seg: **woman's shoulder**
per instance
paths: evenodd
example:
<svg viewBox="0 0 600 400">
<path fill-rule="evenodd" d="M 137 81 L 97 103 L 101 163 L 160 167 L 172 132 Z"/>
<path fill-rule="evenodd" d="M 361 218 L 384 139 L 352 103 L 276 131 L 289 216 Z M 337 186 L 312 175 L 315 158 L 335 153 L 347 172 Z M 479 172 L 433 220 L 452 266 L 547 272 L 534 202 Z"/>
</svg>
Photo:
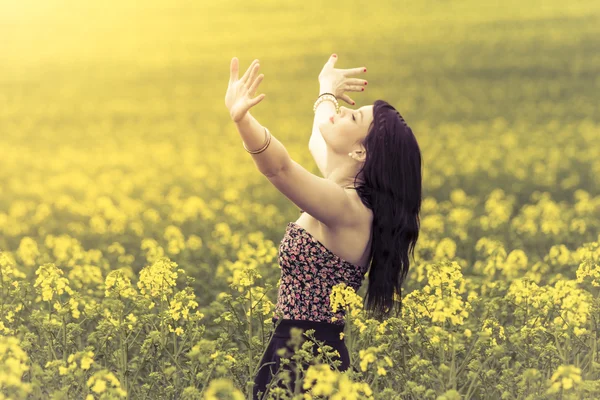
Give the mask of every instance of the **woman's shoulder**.
<svg viewBox="0 0 600 400">
<path fill-rule="evenodd" d="M 350 211 L 356 216 L 356 224 L 352 225 L 365 226 L 370 226 L 373 220 L 374 216 L 373 211 L 364 204 L 361 199 L 358 193 L 355 189 L 349 188 L 345 188 L 345 190 L 348 194 L 352 202 L 354 209 Z"/>
</svg>

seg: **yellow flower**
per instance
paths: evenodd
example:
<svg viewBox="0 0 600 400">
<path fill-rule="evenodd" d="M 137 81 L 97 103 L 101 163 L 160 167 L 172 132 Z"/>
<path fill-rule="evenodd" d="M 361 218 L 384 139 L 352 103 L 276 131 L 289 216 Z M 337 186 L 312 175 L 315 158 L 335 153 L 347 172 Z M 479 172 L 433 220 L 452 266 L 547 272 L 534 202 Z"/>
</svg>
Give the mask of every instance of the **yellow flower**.
<svg viewBox="0 0 600 400">
<path fill-rule="evenodd" d="M 235 358 L 230 355 L 227 355 L 224 357 L 233 363 L 237 362 L 236 361 Z"/>
<path fill-rule="evenodd" d="M 336 381 L 337 382 L 339 373 L 332 371 L 329 365 L 325 364 L 309 365 L 303 385 L 304 389 L 311 389 L 311 394 L 314 396 L 332 396 L 334 389 Z"/>
<path fill-rule="evenodd" d="M 569 390 L 573 388 L 575 383 L 579 383 L 582 381 L 581 372 L 581 368 L 576 367 L 573 365 L 560 365 L 557 369 L 553 375 L 552 374 L 551 380 L 553 383 L 547 393 L 557 393 L 561 391 L 561 389 L 565 390 Z"/>
<path fill-rule="evenodd" d="M 344 283 L 339 283 L 341 284 L 334 285 L 330 294 L 330 307 L 335 314 L 339 309 L 345 309 L 347 306 L 356 309 L 362 309 L 363 304 L 362 298 L 358 295 L 352 287 L 348 286 Z"/>
<path fill-rule="evenodd" d="M 132 298 L 137 293 L 131 284 L 130 278 L 126 274 L 124 270 L 120 269 L 109 272 L 105 280 L 105 296 L 110 297 L 114 296 L 115 297 L 120 296 L 124 298 Z"/>
<path fill-rule="evenodd" d="M 86 355 L 84 355 L 81 360 L 81 369 L 86 370 L 88 370 L 94 361 L 92 358 L 94 354 L 94 353 L 90 351 L 86 353 L 88 354 Z"/>
<path fill-rule="evenodd" d="M 211 381 L 206 389 L 204 400 L 220 400 L 224 399 L 239 400 L 244 400 L 245 398 L 243 393 L 236 388 L 234 384 L 230 379 L 224 378 L 218 378 Z"/>
<path fill-rule="evenodd" d="M 34 266 L 37 258 L 40 254 L 36 241 L 28 236 L 26 236 L 21 239 L 18 249 L 16 253 L 26 266 Z"/>
<path fill-rule="evenodd" d="M 119 381 L 113 373 L 105 369 L 95 372 L 89 379 L 85 382 L 92 392 L 99 394 L 106 393 L 106 394 L 100 397 L 126 397 L 127 393 L 122 389 Z"/>
<path fill-rule="evenodd" d="M 376 355 L 374 352 L 375 347 L 370 347 L 366 350 L 361 350 L 359 351 L 359 355 L 361 360 L 360 363 L 360 367 L 363 372 L 367 370 L 368 364 L 376 361 Z"/>
<path fill-rule="evenodd" d="M 175 270 L 177 268 L 177 264 L 164 257 L 160 257 L 153 264 L 144 268 L 140 271 L 139 278 L 137 285 L 143 295 L 150 298 L 160 298 L 166 301 L 168 295 L 173 294 L 173 287 L 175 287 L 178 274 Z"/>
<path fill-rule="evenodd" d="M 452 239 L 448 238 L 443 238 L 439 243 L 436 248 L 434 257 L 437 259 L 451 259 L 455 258 L 457 245 Z"/>
<path fill-rule="evenodd" d="M 90 389 L 94 392 L 99 394 L 104 392 L 105 391 L 107 386 L 105 381 L 101 379 L 97 379 L 99 380 L 96 380 L 94 386 Z"/>
<path fill-rule="evenodd" d="M 45 263 L 36 270 L 36 274 L 38 277 L 35 282 L 34 287 L 37 288 L 37 292 L 42 295 L 42 301 L 51 301 L 55 295 L 62 295 L 65 291 L 70 294 L 74 294 L 69 286 L 69 280 L 63 277 L 64 272 L 53 263 Z"/>
</svg>

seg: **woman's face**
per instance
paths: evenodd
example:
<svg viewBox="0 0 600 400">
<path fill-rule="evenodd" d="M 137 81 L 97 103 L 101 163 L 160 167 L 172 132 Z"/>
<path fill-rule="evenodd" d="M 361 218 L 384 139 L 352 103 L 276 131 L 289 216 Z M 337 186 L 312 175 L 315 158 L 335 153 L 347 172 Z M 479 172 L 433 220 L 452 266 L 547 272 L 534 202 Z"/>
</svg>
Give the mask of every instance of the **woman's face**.
<svg viewBox="0 0 600 400">
<path fill-rule="evenodd" d="M 369 127 L 373 119 L 373 105 L 368 105 L 355 110 L 342 106 L 341 105 L 339 114 L 333 114 L 331 119 L 319 126 L 322 135 L 328 147 L 336 153 L 345 154 L 358 150 L 365 150 L 360 144 L 366 137 Z"/>
</svg>

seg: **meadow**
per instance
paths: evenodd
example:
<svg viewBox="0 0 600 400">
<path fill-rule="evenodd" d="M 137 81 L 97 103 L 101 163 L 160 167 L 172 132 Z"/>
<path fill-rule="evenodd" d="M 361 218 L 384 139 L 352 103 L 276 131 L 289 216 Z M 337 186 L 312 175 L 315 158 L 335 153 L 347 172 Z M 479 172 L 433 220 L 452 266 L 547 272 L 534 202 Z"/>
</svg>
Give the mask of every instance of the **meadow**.
<svg viewBox="0 0 600 400">
<path fill-rule="evenodd" d="M 417 137 L 424 161 L 421 233 L 402 296 L 402 315 L 382 322 L 366 318 L 362 305 L 368 279 L 357 293 L 336 287 L 335 301 L 349 311 L 345 334 L 353 368 L 343 373 L 320 364 L 305 371 L 310 397 L 276 390 L 272 399 L 600 399 L 600 321 L 600 3 L 592 0 L 483 2 L 472 0 L 301 2 L 255 1 L 106 1 L 99 3 L 54 0 L 48 2 L 0 2 L 0 399 L 250 399 L 253 376 L 268 339 L 279 279 L 278 250 L 287 222 L 297 220 L 299 209 L 274 188 L 256 168 L 224 106 L 231 57 L 238 57 L 242 71 L 257 57 L 265 77 L 259 92 L 268 96 L 250 112 L 285 145 L 292 158 L 317 175 L 318 169 L 308 149 L 320 70 L 332 52 L 339 56 L 337 68 L 367 67 L 368 89 L 350 94 L 358 108 L 384 98 L 400 112 Z M 298 349 L 292 363 L 307 357 L 310 352 Z"/>
</svg>

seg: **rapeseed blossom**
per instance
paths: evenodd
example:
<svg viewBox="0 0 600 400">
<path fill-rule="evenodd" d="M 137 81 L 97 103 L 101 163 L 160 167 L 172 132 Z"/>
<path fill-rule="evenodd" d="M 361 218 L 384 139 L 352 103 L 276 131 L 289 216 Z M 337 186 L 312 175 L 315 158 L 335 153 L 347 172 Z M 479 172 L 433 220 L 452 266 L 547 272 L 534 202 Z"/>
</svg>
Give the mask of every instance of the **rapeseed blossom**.
<svg viewBox="0 0 600 400">
<path fill-rule="evenodd" d="M 233 383 L 230 379 L 224 378 L 212 379 L 206 390 L 203 400 L 219 400 L 223 399 L 240 400 L 246 400 L 242 392 L 234 387 Z"/>
<path fill-rule="evenodd" d="M 13 393 L 23 398 L 32 392 L 32 384 L 22 381 L 23 374 L 30 370 L 29 362 L 29 357 L 25 351 L 21 348 L 20 341 L 16 337 L 0 335 L 0 387 L 3 389 L 0 393 L 0 399 L 10 399 L 11 397 L 5 397 L 4 393 L 8 390 Z"/>
<path fill-rule="evenodd" d="M 434 254 L 435 259 L 447 259 L 452 260 L 456 255 L 456 248 L 457 248 L 456 244 L 452 239 L 448 238 L 443 238 L 438 244 L 435 251 L 435 256 Z"/>
<path fill-rule="evenodd" d="M 308 391 L 304 394 L 303 399 L 308 400 L 312 399 L 316 396 L 316 398 L 323 398 L 339 400 L 349 400 L 372 399 L 373 392 L 366 382 L 354 382 L 348 378 L 346 374 L 332 370 L 328 364 L 317 364 L 308 366 L 303 383 L 303 388 Z"/>
<path fill-rule="evenodd" d="M 177 268 L 177 264 L 165 257 L 161 257 L 155 261 L 152 265 L 143 268 L 140 272 L 139 280 L 137 284 L 141 294 L 150 299 L 160 298 L 161 301 L 166 301 L 168 296 L 172 294 L 175 286 L 178 275 L 174 268 Z"/>
<path fill-rule="evenodd" d="M 596 287 L 600 286 L 600 235 L 598 242 L 585 243 L 581 248 L 579 248 L 575 254 L 576 259 L 579 260 L 579 265 L 576 274 L 578 283 L 582 283 L 587 276 L 591 278 L 591 284 Z"/>
<path fill-rule="evenodd" d="M 405 301 L 417 318 L 430 318 L 433 323 L 437 322 L 442 323 L 448 320 L 454 325 L 462 325 L 469 314 L 471 307 L 469 303 L 464 301 L 460 295 L 464 290 L 464 281 L 457 262 L 444 261 L 427 266 L 427 276 L 428 280 L 427 284 L 421 291 L 417 291 L 410 293 L 406 296 Z"/>
<path fill-rule="evenodd" d="M 121 387 L 121 383 L 113 373 L 105 369 L 103 369 L 96 372 L 87 380 L 86 384 L 90 391 L 97 395 L 103 395 L 107 397 L 114 397 L 114 396 L 123 398 L 127 397 L 127 393 Z M 95 396 L 92 394 L 88 394 L 85 400 L 94 400 Z"/>
<path fill-rule="evenodd" d="M 528 263 L 528 258 L 525 252 L 519 249 L 515 249 L 510 252 L 507 256 L 505 261 L 500 267 L 502 274 L 507 278 L 511 280 L 516 278 L 521 275 L 526 271 Z"/>
<path fill-rule="evenodd" d="M 164 238 L 168 243 L 167 250 L 170 255 L 176 255 L 185 249 L 185 238 L 178 226 L 170 225 L 165 228 Z"/>
<path fill-rule="evenodd" d="M 125 298 L 133 298 L 138 292 L 131 286 L 131 281 L 127 275 L 121 270 L 114 270 L 109 272 L 105 280 L 105 297 L 118 296 Z"/>
<path fill-rule="evenodd" d="M 70 354 L 67 359 L 68 367 L 59 366 L 59 375 L 63 376 L 73 372 L 77 369 L 77 361 L 79 361 L 79 365 L 80 369 L 85 370 L 90 369 L 92 363 L 94 363 L 93 356 L 94 358 L 94 353 L 91 351 L 83 351 L 75 354 Z"/>
<path fill-rule="evenodd" d="M 160 246 L 156 240 L 147 238 L 142 240 L 141 245 L 141 249 L 146 251 L 146 258 L 147 262 L 153 264 L 159 260 L 165 257 L 165 253 L 164 249 Z"/>
<path fill-rule="evenodd" d="M 383 344 L 377 347 L 372 346 L 365 349 L 359 351 L 360 363 L 360 367 L 363 372 L 367 371 L 369 364 L 374 363 L 376 368 L 376 373 L 380 376 L 385 376 L 387 373 L 386 367 L 393 367 L 394 365 L 391 358 L 387 355 L 383 355 L 388 345 L 387 344 Z"/>
<path fill-rule="evenodd" d="M 26 236 L 21 239 L 18 249 L 16 253 L 23 263 L 27 266 L 34 266 L 36 263 L 36 259 L 40 256 L 40 252 L 36 242 L 33 238 Z"/>
<path fill-rule="evenodd" d="M 42 301 L 52 301 L 55 295 L 59 296 L 66 292 L 72 296 L 73 292 L 70 288 L 68 279 L 63 277 L 64 272 L 53 263 L 45 263 L 36 270 L 36 274 L 38 277 L 35 282 L 34 287 L 37 288 L 37 292 L 42 295 Z"/>
<path fill-rule="evenodd" d="M 348 286 L 344 283 L 339 283 L 341 284 L 334 285 L 330 293 L 330 307 L 335 314 L 341 308 L 347 309 L 346 308 L 357 310 L 362 310 L 363 302 L 360 296 L 358 296 L 352 287 Z"/>
<path fill-rule="evenodd" d="M 169 306 L 169 316 L 175 321 L 184 320 L 189 320 L 190 309 L 198 308 L 198 304 L 195 300 L 196 296 L 190 288 L 186 288 L 186 289 L 178 292 L 174 295 L 172 300 Z"/>
<path fill-rule="evenodd" d="M 15 265 L 15 261 L 13 257 L 9 253 L 0 251 L 0 284 L 8 288 L 11 286 L 16 290 L 19 286 L 19 282 L 17 278 L 23 279 L 27 277 L 27 275 L 18 269 Z"/>
<path fill-rule="evenodd" d="M 575 385 L 582 382 L 581 372 L 581 368 L 576 367 L 573 365 L 560 365 L 557 369 L 553 374 L 550 379 L 552 383 L 550 387 L 547 391 L 547 394 L 553 394 L 558 393 L 562 391 L 572 391 Z"/>
</svg>

